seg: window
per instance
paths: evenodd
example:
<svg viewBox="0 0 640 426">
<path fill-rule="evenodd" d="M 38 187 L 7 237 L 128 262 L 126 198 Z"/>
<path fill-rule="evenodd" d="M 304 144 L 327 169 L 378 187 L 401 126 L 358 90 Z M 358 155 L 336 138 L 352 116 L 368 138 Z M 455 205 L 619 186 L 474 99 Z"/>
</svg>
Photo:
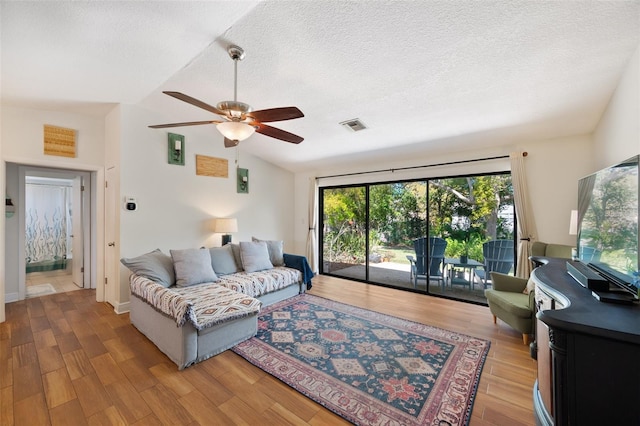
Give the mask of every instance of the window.
<svg viewBox="0 0 640 426">
<path fill-rule="evenodd" d="M 324 187 L 320 189 L 321 229 L 321 273 L 383 285 L 486 304 L 483 290 L 491 284 L 487 278 L 483 247 L 484 242 L 499 240 L 511 241 L 511 259 L 515 259 L 515 217 L 511 176 L 507 173 L 492 174 L 342 186 Z M 510 273 L 515 270 L 511 264 Z"/>
</svg>

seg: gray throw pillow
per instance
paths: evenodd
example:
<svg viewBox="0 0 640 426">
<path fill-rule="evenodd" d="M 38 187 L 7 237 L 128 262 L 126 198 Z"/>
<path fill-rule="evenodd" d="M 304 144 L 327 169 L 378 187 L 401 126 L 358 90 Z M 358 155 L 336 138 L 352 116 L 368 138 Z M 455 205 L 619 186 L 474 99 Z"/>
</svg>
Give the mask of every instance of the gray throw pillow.
<svg viewBox="0 0 640 426">
<path fill-rule="evenodd" d="M 268 250 L 271 263 L 275 266 L 284 266 L 283 247 L 283 241 L 269 240 L 263 240 L 253 237 L 252 238 L 253 241 L 262 241 L 266 243 Z"/>
<path fill-rule="evenodd" d="M 170 250 L 173 260 L 176 277 L 176 284 L 179 288 L 197 284 L 218 281 L 219 279 L 212 268 L 210 252 L 206 249 L 186 249 L 184 250 Z"/>
<path fill-rule="evenodd" d="M 267 245 L 265 242 L 240 242 L 240 251 L 243 265 L 246 272 L 254 272 L 273 268 L 273 265 L 270 260 Z"/>
<path fill-rule="evenodd" d="M 166 254 L 162 253 L 160 249 L 156 249 L 151 252 L 132 258 L 121 258 L 121 263 L 137 275 L 143 276 L 165 287 L 169 287 L 175 283 L 175 276 L 172 258 Z"/>
<path fill-rule="evenodd" d="M 222 247 L 213 247 L 209 249 L 211 258 L 211 264 L 214 271 L 217 275 L 224 275 L 238 272 L 238 269 L 231 245 L 228 244 Z"/>
<path fill-rule="evenodd" d="M 238 244 L 233 243 L 229 243 L 226 245 L 231 246 L 235 261 L 239 272 L 244 270 L 244 265 L 243 267 L 242 260 L 240 250 L 240 245 Z"/>
</svg>

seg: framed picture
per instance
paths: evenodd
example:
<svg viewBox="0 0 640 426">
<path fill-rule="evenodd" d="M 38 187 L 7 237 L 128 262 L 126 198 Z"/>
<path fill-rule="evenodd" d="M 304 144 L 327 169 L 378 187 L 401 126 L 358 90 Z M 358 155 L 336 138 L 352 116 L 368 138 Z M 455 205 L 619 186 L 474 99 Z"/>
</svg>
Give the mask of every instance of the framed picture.
<svg viewBox="0 0 640 426">
<path fill-rule="evenodd" d="M 185 165 L 185 137 L 182 135 L 172 133 L 168 133 L 168 163 L 176 165 Z"/>
</svg>

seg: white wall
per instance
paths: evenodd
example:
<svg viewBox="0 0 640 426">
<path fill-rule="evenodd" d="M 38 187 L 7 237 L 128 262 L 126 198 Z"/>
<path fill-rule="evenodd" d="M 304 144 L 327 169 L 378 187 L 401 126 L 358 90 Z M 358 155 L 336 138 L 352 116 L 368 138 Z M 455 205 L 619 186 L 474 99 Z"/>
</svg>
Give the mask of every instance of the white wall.
<svg viewBox="0 0 640 426">
<path fill-rule="evenodd" d="M 640 153 L 640 47 L 632 57 L 594 133 L 594 155 L 595 161 L 593 169 L 588 172 L 591 173 L 617 163 Z"/>
<path fill-rule="evenodd" d="M 16 206 L 20 205 L 17 188 L 18 183 L 18 170 L 10 164 L 24 164 L 63 169 L 96 171 L 100 177 L 104 154 L 104 123 L 102 118 L 92 116 L 54 111 L 48 111 L 24 108 L 3 106 L 0 114 L 2 123 L 0 144 L 2 145 L 2 182 L 5 182 L 7 191 L 16 192 L 11 194 Z M 6 295 L 11 294 L 14 299 L 19 283 L 15 280 L 18 275 L 17 266 L 17 216 L 21 213 L 17 210 L 14 218 L 5 220 L 3 227 L 5 235 L 1 240 L 3 259 L 5 264 L 0 283 L 0 292 L 6 301 Z M 77 130 L 76 141 L 77 157 L 71 158 L 45 155 L 43 147 L 44 129 L 45 123 Z M 101 269 L 101 265 L 96 270 L 98 274 Z M 102 230 L 102 223 L 97 226 Z"/>
<path fill-rule="evenodd" d="M 512 151 L 527 151 L 528 155 L 525 160 L 527 179 L 538 232 L 538 240 L 563 244 L 575 244 L 575 236 L 569 236 L 570 211 L 577 208 L 577 180 L 590 172 L 592 165 L 592 141 L 590 136 L 586 135 L 542 141 L 531 141 L 518 143 L 509 149 L 492 149 L 452 153 L 446 155 L 434 156 L 426 153 L 422 158 L 416 156 L 409 160 L 390 163 L 370 163 L 366 169 L 361 166 L 355 168 L 316 171 L 313 175 L 322 176 L 368 170 L 379 170 L 450 162 L 507 155 Z M 320 186 L 431 177 L 442 177 L 456 175 L 503 171 L 510 170 L 509 159 L 502 159 L 483 162 L 462 164 L 414 170 L 404 172 L 398 171 L 320 180 Z M 301 173 L 296 175 L 296 209 L 295 234 L 296 250 L 304 253 L 308 228 L 308 221 L 307 217 L 310 173 Z"/>
<path fill-rule="evenodd" d="M 234 217 L 238 219 L 239 232 L 233 235 L 233 242 L 250 240 L 252 236 L 264 239 L 284 240 L 285 251 L 291 252 L 293 245 L 293 174 L 246 153 L 240 153 L 240 167 L 249 169 L 249 194 L 236 193 L 236 148 L 224 148 L 222 137 L 213 126 L 203 126 L 168 129 L 149 129 L 148 125 L 164 120 L 143 108 L 121 105 L 120 182 L 120 257 L 133 257 L 158 248 L 168 254 L 171 249 L 220 246 L 221 236 L 212 232 L 212 219 L 218 217 Z M 229 178 L 196 176 L 195 154 L 228 159 Z M 185 166 L 168 164 L 168 132 L 185 135 Z M 121 302 L 128 300 L 128 270 L 121 266 Z M 135 197 L 138 202 L 138 211 L 124 211 L 123 201 L 126 196 Z"/>
</svg>

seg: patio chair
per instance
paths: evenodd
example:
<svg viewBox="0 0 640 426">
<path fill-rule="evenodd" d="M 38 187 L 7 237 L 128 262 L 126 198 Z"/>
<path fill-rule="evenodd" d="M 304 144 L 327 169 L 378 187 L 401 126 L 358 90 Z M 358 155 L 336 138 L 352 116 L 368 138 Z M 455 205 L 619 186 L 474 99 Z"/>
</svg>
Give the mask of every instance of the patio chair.
<svg viewBox="0 0 640 426">
<path fill-rule="evenodd" d="M 586 263 L 593 262 L 599 262 L 602 252 L 596 248 L 584 246 L 580 248 L 580 260 Z"/>
<path fill-rule="evenodd" d="M 484 288 L 485 290 L 491 282 L 490 272 L 498 272 L 504 274 L 508 274 L 514 263 L 514 240 L 494 240 L 483 243 L 483 248 L 484 264 L 483 269 L 479 269 L 475 270 L 475 274 L 482 282 Z"/>
<path fill-rule="evenodd" d="M 424 237 L 414 240 L 414 249 L 416 254 L 416 258 L 410 255 L 406 256 L 411 264 L 411 273 L 410 278 L 414 284 L 414 288 L 416 288 L 418 278 L 427 280 L 427 275 L 426 271 L 429 271 L 429 279 L 439 281 L 444 288 L 444 265 L 445 251 L 447 244 L 446 240 L 438 237 L 429 237 L 429 249 L 427 258 L 427 238 Z"/>
</svg>

